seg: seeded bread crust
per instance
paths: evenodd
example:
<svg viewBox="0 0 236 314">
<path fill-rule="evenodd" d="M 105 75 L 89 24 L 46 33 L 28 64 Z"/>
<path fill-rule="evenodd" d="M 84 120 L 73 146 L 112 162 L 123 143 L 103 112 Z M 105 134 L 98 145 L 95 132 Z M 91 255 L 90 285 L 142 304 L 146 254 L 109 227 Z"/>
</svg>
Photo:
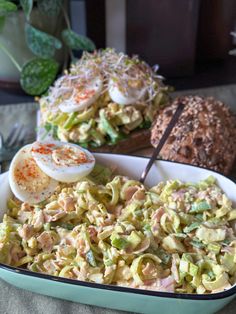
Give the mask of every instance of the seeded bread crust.
<svg viewBox="0 0 236 314">
<path fill-rule="evenodd" d="M 225 104 L 212 98 L 204 98 L 197 96 L 184 96 L 175 99 L 171 104 L 159 112 L 152 127 L 151 136 L 151 144 L 156 147 L 175 110 L 179 102 L 185 103 L 185 108 L 177 124 L 173 130 L 167 142 L 164 146 L 160 155 L 164 159 L 187 163 L 207 168 L 221 172 L 225 174 L 229 174 L 236 158 L 236 117 Z"/>
</svg>

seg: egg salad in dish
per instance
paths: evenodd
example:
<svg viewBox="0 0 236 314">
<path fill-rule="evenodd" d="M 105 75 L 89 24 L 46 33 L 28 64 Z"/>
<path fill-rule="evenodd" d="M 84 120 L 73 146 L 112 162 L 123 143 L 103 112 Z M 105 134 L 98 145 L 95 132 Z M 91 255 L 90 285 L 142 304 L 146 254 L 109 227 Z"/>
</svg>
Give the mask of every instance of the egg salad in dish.
<svg viewBox="0 0 236 314">
<path fill-rule="evenodd" d="M 85 147 L 99 147 L 106 144 L 113 145 L 129 136 L 132 131 L 137 130 L 146 129 L 150 127 L 154 117 L 160 107 L 164 105 L 168 99 L 168 88 L 164 86 L 161 79 L 152 68 L 136 56 L 130 57 L 123 53 L 117 53 L 112 49 L 98 50 L 93 53 L 84 52 L 83 56 L 77 63 L 72 65 L 68 73 L 58 79 L 45 96 L 40 99 L 40 107 L 42 124 L 49 133 L 55 138 L 63 141 L 76 143 Z"/>
<path fill-rule="evenodd" d="M 98 164 L 94 166 L 94 159 L 88 152 L 77 147 L 78 151 L 74 154 L 76 147 L 56 142 L 49 143 L 37 142 L 20 150 L 13 161 L 10 170 L 10 183 L 14 196 L 8 200 L 8 209 L 0 226 L 0 262 L 17 267 L 22 267 L 31 271 L 78 280 L 152 290 L 180 293 L 214 293 L 228 289 L 236 284 L 236 210 L 227 196 L 218 186 L 214 178 L 210 177 L 197 183 L 188 183 L 177 180 L 166 181 L 149 188 L 137 181 L 113 173 L 107 168 Z M 26 166 L 28 158 L 34 158 L 29 163 L 30 171 Z M 43 196 L 37 199 L 37 194 Z M 41 179 L 40 186 L 38 175 Z M 32 178 L 32 170 L 35 174 Z"/>
</svg>

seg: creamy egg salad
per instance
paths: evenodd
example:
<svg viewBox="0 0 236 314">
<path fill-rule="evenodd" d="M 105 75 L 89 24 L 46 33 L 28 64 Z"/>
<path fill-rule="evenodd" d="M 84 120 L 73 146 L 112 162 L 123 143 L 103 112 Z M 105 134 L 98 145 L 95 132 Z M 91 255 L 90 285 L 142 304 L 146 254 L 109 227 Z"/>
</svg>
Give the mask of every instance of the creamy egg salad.
<svg viewBox="0 0 236 314">
<path fill-rule="evenodd" d="M 108 168 L 97 165 L 87 177 L 81 177 L 75 182 L 59 182 L 51 195 L 37 204 L 31 203 L 31 193 L 28 200 L 24 193 L 28 190 L 28 182 L 22 193 L 24 201 L 20 201 L 21 195 L 18 190 L 14 197 L 8 200 L 8 210 L 0 226 L 0 262 L 17 267 L 22 267 L 35 272 L 73 279 L 105 284 L 119 285 L 136 288 L 181 293 L 215 293 L 232 287 L 236 281 L 236 212 L 227 196 L 218 186 L 214 178 L 210 177 L 198 183 L 186 183 L 174 180 L 159 183 L 151 188 L 147 188 L 139 182 L 126 177 L 113 175 Z M 30 149 L 38 165 L 43 165 L 48 175 L 55 174 L 47 171 L 49 166 L 56 167 L 60 156 L 68 155 L 63 146 L 58 146 L 59 153 L 52 154 L 54 147 L 35 142 Z M 77 157 L 72 154 L 72 163 L 74 168 L 74 161 Z M 69 166 L 62 161 L 62 169 Z M 23 181 L 17 182 L 21 186 Z M 65 172 L 65 177 L 70 175 Z M 38 185 L 33 191 L 37 191 Z"/>
<path fill-rule="evenodd" d="M 47 131 L 51 133 L 54 137 L 67 142 L 73 142 L 86 147 L 97 147 L 107 144 L 114 145 L 120 140 L 125 138 L 134 130 L 149 128 L 158 109 L 168 101 L 168 88 L 164 86 L 160 78 L 151 67 L 141 60 L 136 56 L 131 58 L 123 53 L 117 53 L 112 49 L 106 49 L 89 53 L 85 52 L 80 60 L 71 67 L 70 71 L 55 82 L 54 86 L 50 88 L 48 94 L 40 99 L 40 103 L 42 122 Z"/>
</svg>

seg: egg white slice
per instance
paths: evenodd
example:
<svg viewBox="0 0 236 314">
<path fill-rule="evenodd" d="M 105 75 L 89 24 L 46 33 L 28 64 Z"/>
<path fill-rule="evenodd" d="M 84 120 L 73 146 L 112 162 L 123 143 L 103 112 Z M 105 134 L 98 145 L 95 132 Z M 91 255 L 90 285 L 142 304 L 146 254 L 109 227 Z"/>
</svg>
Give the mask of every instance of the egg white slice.
<svg viewBox="0 0 236 314">
<path fill-rule="evenodd" d="M 25 146 L 19 150 L 12 160 L 9 170 L 9 181 L 10 187 L 13 193 L 20 201 L 25 202 L 32 204 L 36 204 L 46 199 L 52 195 L 59 183 L 48 176 L 39 168 L 31 154 L 31 148 L 32 148 L 31 144 Z"/>
<path fill-rule="evenodd" d="M 109 84 L 108 92 L 110 97 L 112 100 L 114 102 L 120 105 L 127 105 L 134 104 L 143 98 L 145 94 L 146 90 L 143 88 L 140 89 L 136 88 L 131 88 L 125 93 L 121 91 L 118 85 L 114 80 L 110 79 Z"/>
<path fill-rule="evenodd" d="M 44 142 L 37 141 L 32 144 L 32 155 L 40 169 L 49 176 L 54 179 L 61 182 L 75 182 L 82 178 L 86 176 L 91 172 L 93 168 L 95 163 L 95 159 L 92 154 L 88 151 L 75 144 L 68 143 L 56 141 Z"/>
<path fill-rule="evenodd" d="M 88 107 L 96 101 L 100 95 L 103 87 L 103 83 L 102 78 L 99 76 L 85 84 L 81 87 L 77 89 L 75 87 L 73 90 L 72 96 L 69 98 L 60 103 L 59 108 L 62 112 L 69 113 L 80 111 Z"/>
</svg>

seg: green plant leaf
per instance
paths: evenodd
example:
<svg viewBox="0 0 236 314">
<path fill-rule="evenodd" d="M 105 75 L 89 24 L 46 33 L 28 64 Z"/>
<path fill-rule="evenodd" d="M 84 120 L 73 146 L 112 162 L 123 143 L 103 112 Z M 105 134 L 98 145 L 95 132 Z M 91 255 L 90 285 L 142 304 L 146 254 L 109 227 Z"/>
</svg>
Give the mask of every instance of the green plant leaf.
<svg viewBox="0 0 236 314">
<path fill-rule="evenodd" d="M 39 30 L 27 23 L 25 27 L 26 41 L 28 46 L 33 53 L 37 56 L 43 58 L 51 58 L 54 56 L 56 49 L 60 49 L 62 46 L 62 42 L 55 37 Z"/>
<path fill-rule="evenodd" d="M 5 16 L 0 16 L 0 31 L 1 33 L 4 27 L 5 21 Z"/>
<path fill-rule="evenodd" d="M 61 9 L 63 2 L 63 0 L 38 0 L 38 7 L 40 11 L 44 14 L 48 16 L 57 16 L 59 13 Z"/>
<path fill-rule="evenodd" d="M 84 36 L 80 35 L 69 29 L 65 29 L 62 33 L 62 36 L 65 43 L 68 47 L 74 50 L 83 50 L 92 51 L 96 49 L 96 47 L 92 40 Z"/>
<path fill-rule="evenodd" d="M 29 21 L 31 12 L 33 7 L 33 0 L 20 0 L 20 3 L 22 7 L 26 17 L 27 21 Z"/>
<path fill-rule="evenodd" d="M 17 6 L 13 3 L 9 1 L 0 1 L 0 16 L 4 16 L 9 14 L 10 13 L 17 11 Z"/>
<path fill-rule="evenodd" d="M 51 59 L 34 58 L 36 59 L 31 60 L 24 65 L 21 72 L 20 82 L 21 86 L 26 93 L 33 96 L 40 95 L 48 89 L 55 79 L 59 66 L 57 62 Z"/>
</svg>

